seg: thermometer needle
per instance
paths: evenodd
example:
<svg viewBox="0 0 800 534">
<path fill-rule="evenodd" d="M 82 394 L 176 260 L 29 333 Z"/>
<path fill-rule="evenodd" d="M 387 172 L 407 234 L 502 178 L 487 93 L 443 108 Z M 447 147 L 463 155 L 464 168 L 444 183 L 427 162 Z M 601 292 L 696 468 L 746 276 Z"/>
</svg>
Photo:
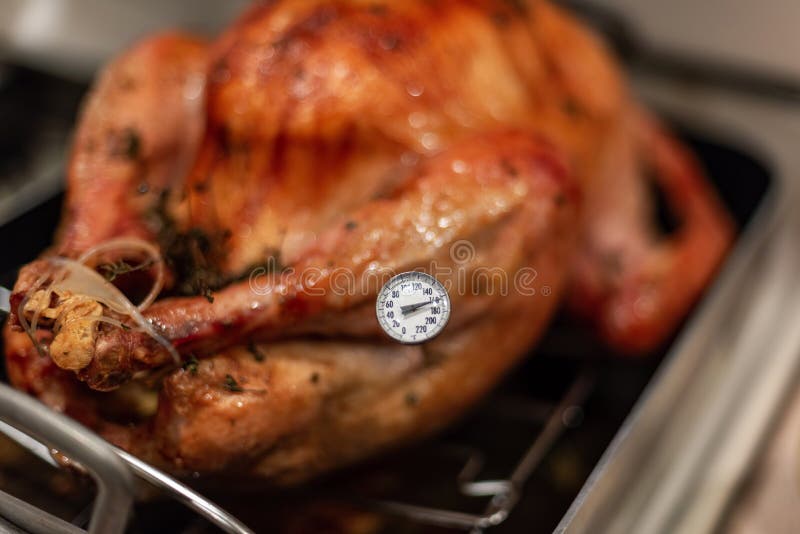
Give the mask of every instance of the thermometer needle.
<svg viewBox="0 0 800 534">
<path fill-rule="evenodd" d="M 401 311 L 404 315 L 423 307 L 432 303 L 432 301 L 424 301 L 426 302 L 421 302 L 413 304 L 406 305 L 400 307 Z"/>
</svg>

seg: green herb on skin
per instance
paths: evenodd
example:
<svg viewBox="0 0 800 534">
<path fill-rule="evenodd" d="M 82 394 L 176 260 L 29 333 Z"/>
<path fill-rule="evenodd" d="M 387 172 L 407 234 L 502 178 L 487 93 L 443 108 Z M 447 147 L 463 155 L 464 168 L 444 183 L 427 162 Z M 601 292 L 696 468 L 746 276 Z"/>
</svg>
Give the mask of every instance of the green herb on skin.
<svg viewBox="0 0 800 534">
<path fill-rule="evenodd" d="M 206 287 L 203 291 L 202 295 L 206 298 L 209 303 L 213 303 L 214 302 L 214 298 L 211 289 L 207 288 Z"/>
<path fill-rule="evenodd" d="M 266 358 L 265 354 L 261 351 L 255 343 L 251 341 L 248 345 L 248 350 L 252 355 L 256 362 L 263 362 Z"/>
<path fill-rule="evenodd" d="M 112 134 L 110 141 L 111 142 L 110 151 L 112 156 L 132 160 L 137 160 L 141 156 L 142 142 L 138 131 L 133 128 L 126 128 L 120 132 Z"/>
<path fill-rule="evenodd" d="M 110 282 L 115 280 L 119 276 L 148 268 L 154 264 L 154 261 L 152 260 L 133 266 L 122 260 L 119 261 L 98 265 L 97 269 L 101 272 L 106 280 Z"/>
<path fill-rule="evenodd" d="M 168 210 L 170 194 L 168 189 L 160 193 L 158 199 L 146 214 L 149 226 L 157 233 L 165 264 L 174 274 L 176 282 L 170 293 L 183 296 L 204 296 L 210 304 L 214 302 L 214 292 L 232 283 L 247 279 L 255 268 L 263 268 L 266 273 L 276 273 L 284 270 L 278 249 L 269 248 L 264 251 L 265 260 L 247 267 L 239 274 L 224 273 L 220 267 L 226 253 L 226 244 L 234 234 L 228 228 L 211 232 L 198 228 L 180 229 Z"/>
<path fill-rule="evenodd" d="M 182 368 L 186 371 L 193 375 L 197 375 L 199 362 L 195 356 L 191 356 L 189 360 L 183 363 Z"/>
<path fill-rule="evenodd" d="M 234 378 L 230 374 L 226 374 L 225 380 L 222 386 L 229 391 L 234 392 L 244 392 L 244 388 L 242 388 Z"/>
</svg>

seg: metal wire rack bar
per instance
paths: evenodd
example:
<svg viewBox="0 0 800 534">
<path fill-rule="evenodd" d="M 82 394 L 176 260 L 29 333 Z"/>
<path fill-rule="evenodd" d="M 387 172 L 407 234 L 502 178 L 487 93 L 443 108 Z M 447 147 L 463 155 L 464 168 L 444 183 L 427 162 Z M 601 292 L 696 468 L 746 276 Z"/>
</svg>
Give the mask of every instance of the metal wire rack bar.
<svg viewBox="0 0 800 534">
<path fill-rule="evenodd" d="M 4 384 L 0 384 L 0 431 L 44 461 L 58 467 L 49 451 L 56 449 L 86 470 L 95 481 L 97 492 L 89 521 L 88 532 L 108 534 L 124 532 L 134 499 L 133 486 L 133 475 L 159 488 L 224 531 L 233 534 L 252 534 L 251 530 L 236 518 L 208 499 L 170 476 L 127 453 L 112 446 L 91 431 L 65 416 L 50 409 L 38 401 Z M 78 534 L 84 530 L 8 494 L 0 491 L 0 516 L 7 522 L 28 532 L 48 534 L 53 533 Z"/>
<path fill-rule="evenodd" d="M 158 488 L 227 533 L 248 534 L 253 532 L 236 518 L 211 501 L 177 480 L 122 450 L 114 447 L 75 422 L 49 409 L 36 400 L 0 383 L 0 431 L 50 465 L 61 467 L 51 456 L 52 447 L 61 451 L 92 475 L 98 488 L 95 504 L 91 508 L 88 532 L 123 532 L 134 498 L 131 474 Z M 587 373 L 580 373 L 559 401 L 539 411 L 545 422 L 542 428 L 506 479 L 477 479 L 485 462 L 481 450 L 469 449 L 466 460 L 455 480 L 459 492 L 465 496 L 491 498 L 482 513 L 477 514 L 417 505 L 389 500 L 374 500 L 367 503 L 374 509 L 420 523 L 479 532 L 502 523 L 517 503 L 526 482 L 565 429 L 564 415 L 584 401 L 594 382 L 594 377 Z M 4 522 L 26 532 L 79 534 L 85 530 L 0 491 L 0 517 Z"/>
<path fill-rule="evenodd" d="M 566 427 L 564 420 L 568 411 L 581 405 L 588 395 L 594 383 L 594 376 L 587 372 L 582 372 L 574 380 L 558 403 L 551 407 L 543 427 L 506 479 L 475 480 L 484 462 L 480 451 L 472 451 L 460 472 L 456 481 L 460 492 L 464 495 L 474 497 L 492 497 L 482 513 L 477 514 L 417 505 L 408 503 L 389 500 L 369 501 L 370 505 L 377 510 L 429 525 L 480 532 L 503 522 L 518 502 L 526 482 L 561 435 Z"/>
</svg>

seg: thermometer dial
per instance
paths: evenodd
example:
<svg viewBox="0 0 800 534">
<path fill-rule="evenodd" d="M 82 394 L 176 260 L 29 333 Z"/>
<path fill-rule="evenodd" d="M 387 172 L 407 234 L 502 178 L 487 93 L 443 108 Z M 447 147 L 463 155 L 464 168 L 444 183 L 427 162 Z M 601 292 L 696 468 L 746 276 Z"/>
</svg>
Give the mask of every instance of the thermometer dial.
<svg viewBox="0 0 800 534">
<path fill-rule="evenodd" d="M 379 324 L 388 335 L 403 344 L 418 344 L 432 339 L 442 331 L 448 322 L 450 314 L 450 299 L 445 287 L 432 276 L 425 273 L 413 271 L 399 274 L 390 279 L 379 292 L 376 302 L 376 312 Z"/>
</svg>

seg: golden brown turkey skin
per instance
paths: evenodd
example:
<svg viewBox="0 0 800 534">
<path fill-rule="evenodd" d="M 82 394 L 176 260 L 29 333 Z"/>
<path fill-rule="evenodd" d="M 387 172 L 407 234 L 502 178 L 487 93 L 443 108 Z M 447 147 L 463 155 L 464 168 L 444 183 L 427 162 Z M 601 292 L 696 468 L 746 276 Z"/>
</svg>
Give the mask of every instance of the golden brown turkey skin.
<svg viewBox="0 0 800 534">
<path fill-rule="evenodd" d="M 204 299 L 181 300 L 182 308 L 153 306 L 147 313 L 158 324 L 176 324 L 187 330 L 169 333 L 173 340 L 189 334 L 203 340 L 207 356 L 168 375 L 161 385 L 156 416 L 138 427 L 112 424 L 104 415 L 126 392 L 90 393 L 48 358 L 39 355 L 24 333 L 6 330 L 7 364 L 11 381 L 102 432 L 108 438 L 155 463 L 178 470 L 243 472 L 287 482 L 357 459 L 367 451 L 378 450 L 440 428 L 485 392 L 538 336 L 558 301 L 553 295 L 493 294 L 452 292 L 453 313 L 447 334 L 423 347 L 407 347 L 383 340 L 374 318 L 374 289 L 360 288 L 348 299 L 331 292 L 255 295 L 238 284 L 219 292 L 212 303 Z M 530 136 L 508 131 L 460 143 L 432 158 L 395 195 L 352 214 L 357 228 L 331 230 L 297 267 L 328 266 L 328 258 L 359 257 L 352 267 L 358 275 L 376 261 L 398 272 L 437 259 L 442 269 L 452 262 L 447 245 L 456 237 L 469 238 L 476 246 L 474 259 L 458 266 L 467 275 L 486 264 L 512 272 L 536 264 L 536 284 L 559 293 L 568 273 L 562 267 L 573 254 L 575 242 L 576 189 L 552 148 Z M 441 244 L 417 230 L 428 218 L 438 219 L 459 210 L 464 220 L 448 226 Z M 236 335 L 244 339 L 272 338 L 272 342 L 212 350 Z M 107 331 L 115 346 L 136 346 L 118 328 Z M 224 340 L 217 340 L 212 332 L 223 318 L 231 320 Z M 241 297 L 260 306 L 237 306 Z M 311 341 L 281 340 L 312 335 Z M 378 241 L 386 258 L 374 255 Z M 253 317 L 238 317 L 240 309 L 247 309 Z M 316 278 L 317 289 L 328 282 Z M 103 364 L 101 356 L 90 367 Z"/>
<path fill-rule="evenodd" d="M 107 323 L 91 324 L 92 358 L 69 358 L 71 371 L 59 368 L 45 351 L 68 345 L 67 333 L 44 323 L 36 334 L 44 353 L 40 355 L 14 318 L 5 331 L 8 373 L 13 382 L 152 462 L 177 471 L 249 473 L 278 481 L 298 480 L 430 432 L 452 420 L 491 387 L 535 341 L 564 296 L 616 347 L 633 352 L 649 349 L 667 337 L 711 277 L 731 240 L 730 222 L 692 160 L 627 94 L 621 76 L 599 41 L 546 2 L 469 1 L 325 2 L 287 0 L 256 5 L 214 42 L 206 44 L 186 36 L 167 34 L 144 41 L 107 67 L 86 103 L 70 159 L 65 216 L 51 253 L 73 258 L 114 237 L 134 237 L 157 245 L 169 268 L 160 297 L 141 314 L 180 354 L 185 363 L 177 369 L 169 352 L 144 332 Z M 418 348 L 390 344 L 374 318 L 375 273 L 431 267 L 443 267 L 442 281 L 492 268 L 508 274 L 535 271 L 535 293 L 485 291 L 476 286 L 451 292 L 453 316 L 441 338 Z M 681 223 L 666 239 L 655 232 L 647 181 L 656 180 Z M 17 307 L 53 266 L 45 258 L 22 268 L 11 301 Z M 473 250 L 466 263 L 451 253 L 452 246 L 467 241 Z M 356 281 L 347 293 L 332 291 L 342 271 Z"/>
</svg>

